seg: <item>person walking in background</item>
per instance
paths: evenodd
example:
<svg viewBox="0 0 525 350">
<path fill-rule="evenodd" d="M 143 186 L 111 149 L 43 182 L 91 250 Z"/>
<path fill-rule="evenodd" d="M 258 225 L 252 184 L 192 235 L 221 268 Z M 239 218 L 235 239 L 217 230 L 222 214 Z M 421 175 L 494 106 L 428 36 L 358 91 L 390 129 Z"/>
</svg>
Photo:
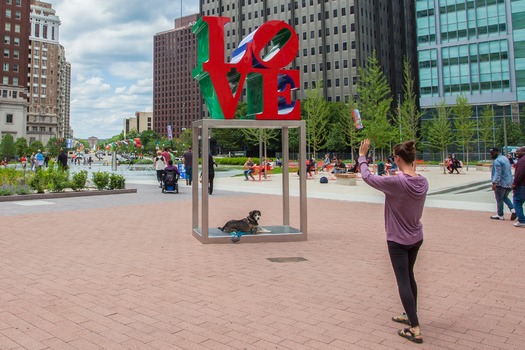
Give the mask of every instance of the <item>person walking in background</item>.
<svg viewBox="0 0 525 350">
<path fill-rule="evenodd" d="M 517 216 L 513 203 L 508 197 L 512 187 L 513 179 L 510 162 L 505 156 L 501 155 L 498 148 L 494 147 L 490 151 L 491 158 L 494 160 L 493 163 L 491 175 L 492 189 L 494 191 L 497 207 L 497 214 L 492 216 L 489 218 L 496 220 L 504 220 L 504 203 L 508 207 L 511 212 L 510 220 L 515 220 Z"/>
<path fill-rule="evenodd" d="M 413 271 L 418 252 L 423 242 L 423 227 L 420 220 L 421 219 L 428 188 L 428 180 L 414 172 L 414 164 L 416 152 L 413 140 L 394 146 L 394 160 L 400 170 L 399 176 L 390 176 L 384 177 L 372 174 L 368 168 L 366 156 L 370 145 L 370 140 L 366 139 L 361 142 L 359 150 L 359 166 L 364 182 L 385 194 L 385 228 L 389 255 L 396 279 L 401 300 L 405 312 L 401 315 L 392 317 L 393 321 L 406 324 L 411 327 L 399 330 L 398 335 L 416 343 L 423 343 L 417 312 L 417 286 Z"/>
<path fill-rule="evenodd" d="M 188 146 L 188 150 L 183 154 L 183 163 L 185 168 L 186 176 L 186 185 L 191 185 L 192 183 L 192 164 L 193 160 L 192 148 Z"/>
<path fill-rule="evenodd" d="M 517 151 L 515 152 L 517 160 L 515 163 L 515 169 L 514 180 L 512 185 L 513 195 L 513 203 L 515 211 L 518 221 L 513 225 L 516 227 L 525 227 L 525 217 L 523 209 L 523 204 L 525 200 L 525 147 L 519 147 Z"/>
<path fill-rule="evenodd" d="M 165 163 L 166 167 L 168 165 L 168 161 L 171 159 L 172 159 L 167 147 L 164 147 L 164 148 L 161 154 L 164 158 Z"/>
<path fill-rule="evenodd" d="M 213 183 L 215 175 L 215 171 L 214 166 L 217 167 L 217 165 L 211 153 L 210 153 L 208 157 L 208 178 L 209 182 L 208 189 L 208 193 L 211 195 L 213 192 Z"/>
<path fill-rule="evenodd" d="M 156 171 L 157 179 L 159 183 L 159 187 L 162 187 L 162 176 L 167 163 L 162 155 L 162 154 L 161 150 L 157 151 L 157 155 L 154 159 L 154 167 Z"/>
<path fill-rule="evenodd" d="M 45 159 L 43 154 L 42 154 L 40 149 L 39 149 L 36 154 L 35 157 L 36 170 L 40 170 L 40 169 L 44 164 Z"/>
<path fill-rule="evenodd" d="M 22 155 L 21 160 L 20 158 L 22 169 L 23 167 L 24 173 L 24 175 L 26 170 L 27 164 L 27 159 L 25 155 Z"/>
<path fill-rule="evenodd" d="M 68 158 L 63 149 L 60 149 L 60 153 L 58 156 L 58 162 L 63 170 L 66 170 L 68 166 Z"/>
<path fill-rule="evenodd" d="M 31 170 L 34 171 L 36 170 L 36 162 L 35 153 L 33 152 L 30 157 L 30 160 Z"/>
</svg>

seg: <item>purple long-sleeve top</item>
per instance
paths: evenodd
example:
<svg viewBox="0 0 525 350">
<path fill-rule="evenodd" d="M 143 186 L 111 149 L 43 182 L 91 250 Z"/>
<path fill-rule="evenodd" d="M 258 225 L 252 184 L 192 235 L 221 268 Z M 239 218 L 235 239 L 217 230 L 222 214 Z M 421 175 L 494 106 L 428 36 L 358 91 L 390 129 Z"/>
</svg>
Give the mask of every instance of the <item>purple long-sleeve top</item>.
<svg viewBox="0 0 525 350">
<path fill-rule="evenodd" d="M 366 157 L 361 156 L 358 161 L 363 180 L 369 185 L 385 194 L 385 209 L 384 211 L 386 235 L 387 241 L 392 241 L 404 245 L 410 245 L 418 242 L 423 239 L 423 227 L 420 219 L 421 219 L 428 188 L 428 182 L 426 178 L 421 176 L 413 177 L 401 173 L 395 176 L 381 176 L 375 175 L 370 172 L 366 161 Z"/>
</svg>

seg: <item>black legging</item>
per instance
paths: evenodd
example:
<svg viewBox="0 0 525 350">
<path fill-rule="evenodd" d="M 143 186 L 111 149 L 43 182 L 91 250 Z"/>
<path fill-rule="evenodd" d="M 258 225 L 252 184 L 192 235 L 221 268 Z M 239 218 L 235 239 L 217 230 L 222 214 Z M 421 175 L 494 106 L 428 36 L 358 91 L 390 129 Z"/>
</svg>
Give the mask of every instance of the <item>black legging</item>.
<svg viewBox="0 0 525 350">
<path fill-rule="evenodd" d="M 213 171 L 209 171 L 209 182 L 208 193 L 211 194 L 213 193 L 213 183 L 215 175 L 215 172 Z"/>
<path fill-rule="evenodd" d="M 417 285 L 415 279 L 413 270 L 419 249 L 424 241 L 422 240 L 412 245 L 402 245 L 392 241 L 387 241 L 390 258 L 395 275 L 402 304 L 412 327 L 420 326 L 417 314 Z"/>
</svg>

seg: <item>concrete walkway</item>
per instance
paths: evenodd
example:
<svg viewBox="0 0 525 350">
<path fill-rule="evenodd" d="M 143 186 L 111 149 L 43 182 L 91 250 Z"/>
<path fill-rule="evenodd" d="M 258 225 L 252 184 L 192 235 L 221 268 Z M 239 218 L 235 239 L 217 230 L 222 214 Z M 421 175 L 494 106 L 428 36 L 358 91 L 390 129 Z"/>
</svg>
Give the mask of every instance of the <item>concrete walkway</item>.
<svg viewBox="0 0 525 350">
<path fill-rule="evenodd" d="M 525 336 L 525 230 L 514 228 L 509 220 L 499 222 L 488 219 L 494 208 L 492 193 L 484 189 L 474 191 L 476 198 L 472 199 L 458 189 L 489 179 L 489 174 L 473 171 L 463 175 L 444 175 L 431 169 L 424 174 L 429 178 L 432 194 L 445 189 L 451 193 L 429 195 L 423 219 L 425 239 L 416 267 L 419 290 L 420 318 L 425 344 L 414 345 L 396 335 L 400 326 L 389 319 L 402 311 L 386 248 L 381 194 L 367 188 L 360 180 L 355 188 L 308 180 L 308 241 L 292 243 L 202 245 L 191 236 L 191 189 L 181 184 L 181 194 L 162 194 L 154 179 L 129 178 L 128 188 L 138 188 L 137 194 L 33 201 L 0 203 L 1 236 L 0 273 L 0 349 L 406 349 L 522 349 Z M 280 220 L 279 176 L 274 176 L 271 181 L 245 182 L 240 177 L 216 179 L 216 191 L 210 199 L 210 225 L 220 225 L 231 218 L 242 218 L 250 209 L 260 209 L 263 214 L 262 224 L 270 224 Z M 271 262 L 268 258 L 305 258 L 297 262 Z M 292 197 L 292 218 L 298 210 L 298 200 Z"/>
</svg>

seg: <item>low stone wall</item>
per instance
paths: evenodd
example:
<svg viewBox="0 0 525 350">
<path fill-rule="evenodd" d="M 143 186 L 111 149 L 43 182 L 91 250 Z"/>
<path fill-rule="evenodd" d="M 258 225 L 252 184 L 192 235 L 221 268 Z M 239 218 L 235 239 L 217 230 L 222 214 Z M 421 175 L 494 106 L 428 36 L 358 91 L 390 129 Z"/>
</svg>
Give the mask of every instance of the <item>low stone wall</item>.
<svg viewBox="0 0 525 350">
<path fill-rule="evenodd" d="M 492 164 L 477 164 L 476 167 L 476 171 L 481 171 L 490 172 L 492 168 Z"/>
<path fill-rule="evenodd" d="M 356 181 L 357 175 L 353 173 L 339 174 L 340 173 L 336 174 L 335 175 L 337 179 L 337 184 L 345 185 L 350 186 L 356 186 Z"/>
</svg>

